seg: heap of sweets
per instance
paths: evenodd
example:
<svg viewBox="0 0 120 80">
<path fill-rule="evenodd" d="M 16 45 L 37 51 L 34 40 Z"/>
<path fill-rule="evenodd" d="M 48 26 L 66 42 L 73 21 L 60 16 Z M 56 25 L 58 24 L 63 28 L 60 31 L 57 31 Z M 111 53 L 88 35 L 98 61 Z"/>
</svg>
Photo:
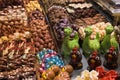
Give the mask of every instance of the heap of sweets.
<svg viewBox="0 0 120 80">
<path fill-rule="evenodd" d="M 5 8 L 1 11 L 0 12 L 0 29 L 1 27 L 0 33 L 0 37 L 3 36 L 12 34 L 18 30 L 18 28 L 20 32 L 22 28 L 27 26 L 27 17 L 26 10 L 21 6 L 7 6 L 9 7 Z"/>
<path fill-rule="evenodd" d="M 5 56 L 1 57 L 0 61 L 1 59 L 0 64 L 1 62 L 0 67 L 1 70 L 0 71 L 1 72 L 11 71 L 19 68 L 25 66 L 34 68 L 35 62 L 36 64 L 36 59 L 35 55 L 31 54 L 14 54 L 14 55 L 10 53 L 9 56 Z"/>
<path fill-rule="evenodd" d="M 96 14 L 94 17 L 90 17 L 86 18 L 75 19 L 75 21 L 73 22 L 76 26 L 85 27 L 89 25 L 93 25 L 101 22 L 107 22 L 107 21 L 104 16 L 100 14 Z"/>
<path fill-rule="evenodd" d="M 41 7 L 38 1 L 39 0 L 26 0 L 24 1 L 24 5 L 26 9 L 26 10 L 28 13 L 37 9 L 40 9 L 38 10 L 42 11 Z"/>
<path fill-rule="evenodd" d="M 72 19 L 80 18 L 84 18 L 91 17 L 95 16 L 98 12 L 94 9 L 92 4 L 90 3 L 85 2 L 83 3 L 72 3 L 68 4 L 67 8 L 66 8 L 68 13 L 70 14 Z"/>
<path fill-rule="evenodd" d="M 0 37 L 0 44 L 4 44 L 4 42 L 12 42 L 12 41 L 15 41 L 15 42 L 21 42 L 24 41 L 24 42 L 33 42 L 33 40 L 32 40 L 32 33 L 28 31 L 25 31 L 26 29 L 23 28 L 23 29 L 20 30 L 22 31 L 21 33 L 20 32 L 15 32 L 15 33 L 13 33 L 13 35 L 10 34 L 10 35 L 5 35 L 5 36 L 2 36 Z M 24 32 L 22 33 L 22 32 Z"/>
<path fill-rule="evenodd" d="M 13 42 L 4 42 L 1 44 L 0 45 L 0 50 L 1 54 L 0 52 L 1 56 L 10 56 L 10 57 L 16 54 L 17 54 L 21 53 L 19 54 L 28 53 L 30 52 L 31 54 L 35 54 L 34 49 L 33 43 L 29 41 L 30 42 L 25 41 L 27 42 L 23 41 L 18 41 L 20 42 L 16 41 L 11 41 Z"/>
<path fill-rule="evenodd" d="M 85 18 L 81 18 L 81 20 L 85 22 L 86 25 L 93 25 L 100 22 L 107 22 L 106 18 L 102 15 L 98 13 L 99 14 L 97 14 L 92 17 Z"/>
<path fill-rule="evenodd" d="M 110 25 L 112 25 L 108 22 L 109 23 L 101 22 L 98 23 L 88 27 L 92 28 L 93 31 L 90 37 L 92 39 L 94 39 L 96 36 L 97 32 L 98 32 L 101 40 L 103 40 L 103 39 L 106 34 L 106 32 L 105 28 Z M 85 31 L 85 27 L 80 27 L 79 30 L 80 38 L 83 39 L 84 39 L 86 34 L 85 35 L 84 29 Z"/>
<path fill-rule="evenodd" d="M 4 72 L 0 72 L 0 80 L 37 80 L 36 73 L 35 69 L 31 67 L 23 66 L 14 70 Z"/>
<path fill-rule="evenodd" d="M 41 78 L 40 80 L 63 80 L 61 79 L 66 80 L 70 80 L 70 76 L 73 71 L 73 70 L 72 66 L 68 65 L 67 65 L 62 68 L 58 67 L 60 66 L 54 65 L 52 66 L 47 70 L 42 73 Z"/>
<path fill-rule="evenodd" d="M 52 26 L 56 25 L 54 24 L 56 23 L 60 23 L 58 22 L 62 19 L 68 19 L 69 22 L 69 17 L 66 10 L 65 11 L 64 7 L 58 6 L 54 6 L 56 5 L 52 6 L 48 9 L 48 16 Z"/>
<path fill-rule="evenodd" d="M 1 5 L 0 9 L 2 9 L 8 6 L 15 5 L 23 5 L 23 0 L 0 0 L 0 5 Z"/>
<path fill-rule="evenodd" d="M 65 36 L 64 29 L 67 27 L 71 27 L 73 30 L 72 34 L 71 32 L 71 37 L 73 37 L 75 33 L 75 31 L 78 31 L 79 30 L 78 26 L 74 25 L 76 24 L 71 24 L 68 19 L 61 19 L 60 21 L 53 26 L 54 31 L 56 34 L 57 39 L 59 40 L 63 40 Z"/>
<path fill-rule="evenodd" d="M 39 62 L 41 66 L 40 68 L 40 72 L 44 72 L 43 71 L 48 69 L 49 68 L 53 65 L 56 65 L 60 67 L 61 69 L 64 65 L 64 63 L 62 59 L 60 59 L 62 58 L 57 55 L 59 54 L 54 51 L 49 49 L 43 49 L 42 51 L 37 54 L 37 57 Z"/>
<path fill-rule="evenodd" d="M 26 78 L 24 79 L 28 78 L 32 78 L 32 80 L 37 80 L 34 78 L 36 78 L 35 74 L 36 75 L 34 68 L 35 68 L 36 60 L 36 56 L 34 55 L 35 53 L 33 49 L 35 48 L 31 46 L 32 44 L 27 43 L 29 42 L 17 42 L 13 41 L 12 43 L 6 42 L 4 42 L 4 43 L 0 45 L 0 79 L 5 80 L 3 79 L 8 80 L 16 80 L 14 79 L 20 80 Z"/>
<path fill-rule="evenodd" d="M 51 34 L 49 31 L 48 25 L 45 23 L 45 19 L 41 11 L 37 10 L 35 10 L 31 12 L 29 16 L 29 25 L 31 29 L 30 31 L 33 35 L 32 39 L 33 37 L 33 41 L 35 45 L 35 51 L 38 52 L 42 50 L 44 48 L 55 50 L 55 44 L 53 40 L 53 37 L 49 34 Z"/>
</svg>

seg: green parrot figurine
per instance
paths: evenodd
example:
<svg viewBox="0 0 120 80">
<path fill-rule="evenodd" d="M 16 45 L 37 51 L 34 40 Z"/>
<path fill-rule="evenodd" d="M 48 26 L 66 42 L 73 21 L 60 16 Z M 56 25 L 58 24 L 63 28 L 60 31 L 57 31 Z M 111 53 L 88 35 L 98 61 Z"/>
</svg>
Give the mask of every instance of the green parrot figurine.
<svg viewBox="0 0 120 80">
<path fill-rule="evenodd" d="M 70 56 L 70 54 L 73 48 L 75 47 L 79 48 L 79 42 L 78 44 L 79 39 L 78 32 L 75 31 L 74 34 L 75 35 L 71 37 L 72 32 L 73 34 L 73 29 L 69 27 L 66 27 L 64 30 L 65 35 L 62 45 L 62 50 L 61 48 L 62 52 L 62 53 L 65 59 L 68 59 Z"/>
<path fill-rule="evenodd" d="M 85 56 L 86 57 L 87 57 L 92 53 L 95 51 L 98 51 L 100 48 L 100 40 L 99 33 L 96 34 L 96 38 L 94 39 L 90 39 L 90 36 L 92 32 L 92 28 L 88 26 L 88 27 L 85 28 L 86 37 L 85 38 L 83 41 L 82 47 L 83 51 L 83 53 Z"/>
<path fill-rule="evenodd" d="M 114 30 L 113 26 L 112 25 L 108 25 L 106 28 L 106 35 L 101 43 L 101 53 L 103 53 L 103 54 L 107 52 L 107 50 L 112 46 L 116 48 L 114 49 L 117 49 L 119 45 L 116 39 L 115 34 L 111 36 L 111 34 Z"/>
</svg>

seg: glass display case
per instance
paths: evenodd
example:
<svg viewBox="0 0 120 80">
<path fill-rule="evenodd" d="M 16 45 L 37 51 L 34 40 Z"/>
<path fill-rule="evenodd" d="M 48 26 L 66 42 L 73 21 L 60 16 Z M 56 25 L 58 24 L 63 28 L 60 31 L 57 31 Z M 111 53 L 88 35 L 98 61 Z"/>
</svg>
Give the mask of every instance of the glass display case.
<svg viewBox="0 0 120 80">
<path fill-rule="evenodd" d="M 117 24 L 115 25 L 120 24 L 119 19 L 120 21 L 120 0 L 92 0 L 95 2 L 100 6 L 103 8 L 101 9 L 103 9 L 109 13 L 109 14 L 113 16 L 115 21 L 117 21 L 113 24 Z M 91 2 L 92 2 L 92 1 L 91 0 Z"/>
</svg>

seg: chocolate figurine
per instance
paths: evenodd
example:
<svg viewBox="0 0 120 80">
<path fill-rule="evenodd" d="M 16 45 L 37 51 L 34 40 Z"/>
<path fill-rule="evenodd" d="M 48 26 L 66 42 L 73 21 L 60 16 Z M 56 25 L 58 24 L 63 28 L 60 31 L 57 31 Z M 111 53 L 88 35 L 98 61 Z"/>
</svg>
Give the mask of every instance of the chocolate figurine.
<svg viewBox="0 0 120 80">
<path fill-rule="evenodd" d="M 82 60 L 82 56 L 80 52 L 79 53 L 79 48 L 75 47 L 75 49 L 74 47 L 70 55 L 70 57 L 71 61 L 70 59 L 70 66 L 71 64 L 73 68 L 76 69 L 81 69 L 83 65 L 81 61 Z"/>
<path fill-rule="evenodd" d="M 95 70 L 95 68 L 101 65 L 101 60 L 99 56 L 98 57 L 98 52 L 94 51 L 96 52 L 93 52 L 90 56 L 88 60 L 88 64 L 89 66 L 88 68 L 91 72 L 91 70 Z"/>
<path fill-rule="evenodd" d="M 114 47 L 111 47 L 107 52 L 105 55 L 105 57 L 104 66 L 109 69 L 114 69 L 118 67 L 118 62 L 117 64 L 118 56 L 118 55 Z"/>
</svg>

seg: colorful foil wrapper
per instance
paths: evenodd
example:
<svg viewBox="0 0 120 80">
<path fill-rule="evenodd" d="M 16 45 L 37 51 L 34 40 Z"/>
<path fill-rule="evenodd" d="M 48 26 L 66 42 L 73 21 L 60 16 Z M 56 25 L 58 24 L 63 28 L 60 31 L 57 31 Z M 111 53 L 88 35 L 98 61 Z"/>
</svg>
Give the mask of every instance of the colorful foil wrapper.
<svg viewBox="0 0 120 80">
<path fill-rule="evenodd" d="M 37 55 L 39 62 L 41 65 L 40 71 L 42 71 L 42 72 L 47 69 L 49 69 L 52 65 L 56 65 L 62 68 L 64 65 L 64 64 L 63 60 L 59 57 L 55 51 L 48 49 L 44 49 L 39 53 Z"/>
</svg>

